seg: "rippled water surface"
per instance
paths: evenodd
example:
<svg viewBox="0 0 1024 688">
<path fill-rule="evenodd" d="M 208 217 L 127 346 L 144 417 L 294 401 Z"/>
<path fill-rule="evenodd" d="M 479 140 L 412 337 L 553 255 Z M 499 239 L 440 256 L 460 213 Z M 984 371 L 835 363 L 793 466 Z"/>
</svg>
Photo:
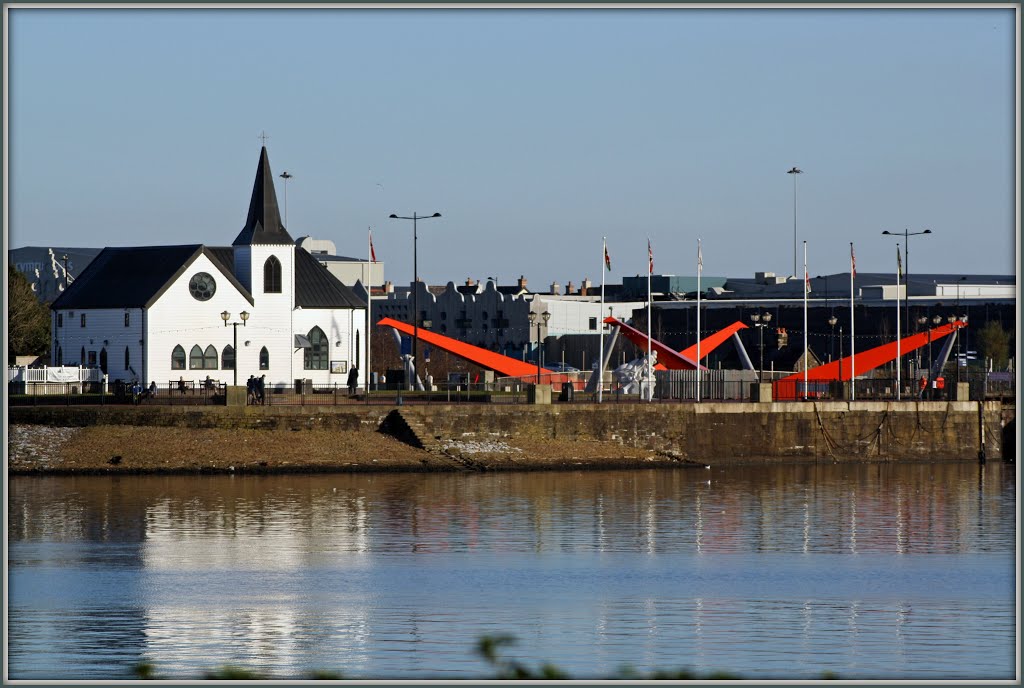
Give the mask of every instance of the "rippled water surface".
<svg viewBox="0 0 1024 688">
<path fill-rule="evenodd" d="M 495 672 L 473 652 L 482 635 L 513 634 L 519 641 L 506 655 L 534 667 L 550 661 L 574 678 L 610 678 L 627 664 L 640 672 L 686 668 L 703 675 L 720 669 L 749 679 L 818 678 L 825 672 L 856 679 L 1012 679 L 1015 675 L 1015 474 L 1012 466 L 963 464 L 806 466 L 566 473 L 229 477 L 12 478 L 9 483 L 9 676 L 13 679 L 129 679 L 136 664 L 149 661 L 164 678 L 194 678 L 223 665 L 241 665 L 276 678 L 296 678 L 318 668 L 351 678 L 489 678 Z"/>
</svg>

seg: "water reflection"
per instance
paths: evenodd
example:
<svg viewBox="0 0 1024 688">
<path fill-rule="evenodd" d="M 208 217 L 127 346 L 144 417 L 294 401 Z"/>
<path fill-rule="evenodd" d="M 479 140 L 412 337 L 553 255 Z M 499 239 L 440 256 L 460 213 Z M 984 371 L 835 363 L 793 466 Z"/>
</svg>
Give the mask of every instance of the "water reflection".
<svg viewBox="0 0 1024 688">
<path fill-rule="evenodd" d="M 652 668 L 726 669 L 751 677 L 815 677 L 828 668 L 845 677 L 1005 677 L 1012 666 L 1015 475 L 1012 468 L 996 463 L 980 468 L 972 464 L 735 467 L 706 470 L 474 475 L 375 475 L 223 477 L 11 478 L 8 511 L 12 678 L 123 678 L 136 661 L 153 661 L 167 676 L 194 677 L 213 665 L 242 664 L 292 678 L 313 667 L 369 678 L 469 678 L 487 675 L 470 648 L 484 633 L 517 633 L 524 662 L 552 659 L 577 678 L 602 678 L 624 664 Z"/>
</svg>

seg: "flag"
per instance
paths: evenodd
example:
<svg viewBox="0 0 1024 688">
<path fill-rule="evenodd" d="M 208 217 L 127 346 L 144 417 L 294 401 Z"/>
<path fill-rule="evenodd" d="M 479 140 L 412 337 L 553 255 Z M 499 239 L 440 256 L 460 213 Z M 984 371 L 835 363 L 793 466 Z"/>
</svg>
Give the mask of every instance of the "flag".
<svg viewBox="0 0 1024 688">
<path fill-rule="evenodd" d="M 702 241 L 698 240 L 698 253 L 697 257 L 698 271 L 702 271 L 703 267 L 701 242 Z"/>
<path fill-rule="evenodd" d="M 649 266 L 649 274 L 653 274 L 653 254 L 650 239 L 648 239 Z"/>
<path fill-rule="evenodd" d="M 902 279 L 903 274 L 902 271 L 902 264 L 900 251 L 897 245 L 897 264 L 898 274 L 897 272 L 898 279 Z"/>
<path fill-rule="evenodd" d="M 604 247 L 604 260 L 607 271 L 611 271 L 610 255 L 608 251 L 606 241 Z"/>
<path fill-rule="evenodd" d="M 852 277 L 856 277 L 856 273 L 855 256 L 853 246 L 851 242 L 851 273 Z"/>
<path fill-rule="evenodd" d="M 377 260 L 375 253 L 374 247 L 372 241 L 372 230 L 369 234 L 369 241 L 370 253 L 371 261 L 375 263 Z"/>
<path fill-rule="evenodd" d="M 812 293 L 811 284 L 808 271 L 805 265 L 805 289 L 806 293 Z"/>
</svg>

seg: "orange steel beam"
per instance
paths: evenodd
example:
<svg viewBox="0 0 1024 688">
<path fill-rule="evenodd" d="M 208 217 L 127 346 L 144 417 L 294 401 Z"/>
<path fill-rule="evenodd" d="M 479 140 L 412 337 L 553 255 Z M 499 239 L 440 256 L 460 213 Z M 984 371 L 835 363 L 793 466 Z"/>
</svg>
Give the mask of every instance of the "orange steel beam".
<svg viewBox="0 0 1024 688">
<path fill-rule="evenodd" d="M 470 362 L 509 377 L 517 377 L 536 376 L 538 371 L 535 365 L 444 336 L 419 327 L 418 332 L 419 339 Z M 390 327 L 412 336 L 414 329 L 411 325 L 389 318 L 383 318 L 375 324 Z M 540 368 L 542 374 L 551 375 L 552 371 Z"/>
<path fill-rule="evenodd" d="M 696 353 L 697 348 L 695 344 L 679 352 L 652 338 L 651 347 L 658 355 L 658 362 L 655 369 L 674 369 L 693 370 L 697 368 Z M 738 321 L 737 322 L 715 333 L 701 341 L 701 358 L 703 359 L 735 332 L 748 326 Z M 604 322 L 619 327 L 622 334 L 645 352 L 647 349 L 647 335 L 613 317 L 607 317 Z"/>
<path fill-rule="evenodd" d="M 807 381 L 845 381 L 850 379 L 851 368 L 850 363 L 852 358 L 855 363 L 854 373 L 862 374 L 897 359 L 897 342 L 893 341 L 842 359 L 807 370 Z M 966 327 L 966 323 L 957 321 L 951 324 L 945 324 L 933 329 L 929 332 L 919 333 L 902 339 L 899 343 L 901 356 L 916 350 L 951 334 L 960 327 Z M 803 380 L 803 371 L 778 380 Z"/>
</svg>

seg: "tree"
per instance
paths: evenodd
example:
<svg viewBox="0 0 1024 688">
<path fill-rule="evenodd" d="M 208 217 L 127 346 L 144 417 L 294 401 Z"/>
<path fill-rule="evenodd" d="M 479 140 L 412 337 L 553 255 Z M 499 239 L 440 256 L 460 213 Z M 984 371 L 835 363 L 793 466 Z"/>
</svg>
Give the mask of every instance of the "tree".
<svg viewBox="0 0 1024 688">
<path fill-rule="evenodd" d="M 48 307 L 40 302 L 26 277 L 12 265 L 8 265 L 8 316 L 9 364 L 14 364 L 16 356 L 34 355 L 45 356 L 49 355 L 50 335 L 50 316 Z"/>
<path fill-rule="evenodd" d="M 989 321 L 980 331 L 977 336 L 977 343 L 980 355 L 985 359 L 992 359 L 994 369 L 1004 369 L 1008 362 L 1009 350 L 1009 336 L 998 321 Z"/>
</svg>

